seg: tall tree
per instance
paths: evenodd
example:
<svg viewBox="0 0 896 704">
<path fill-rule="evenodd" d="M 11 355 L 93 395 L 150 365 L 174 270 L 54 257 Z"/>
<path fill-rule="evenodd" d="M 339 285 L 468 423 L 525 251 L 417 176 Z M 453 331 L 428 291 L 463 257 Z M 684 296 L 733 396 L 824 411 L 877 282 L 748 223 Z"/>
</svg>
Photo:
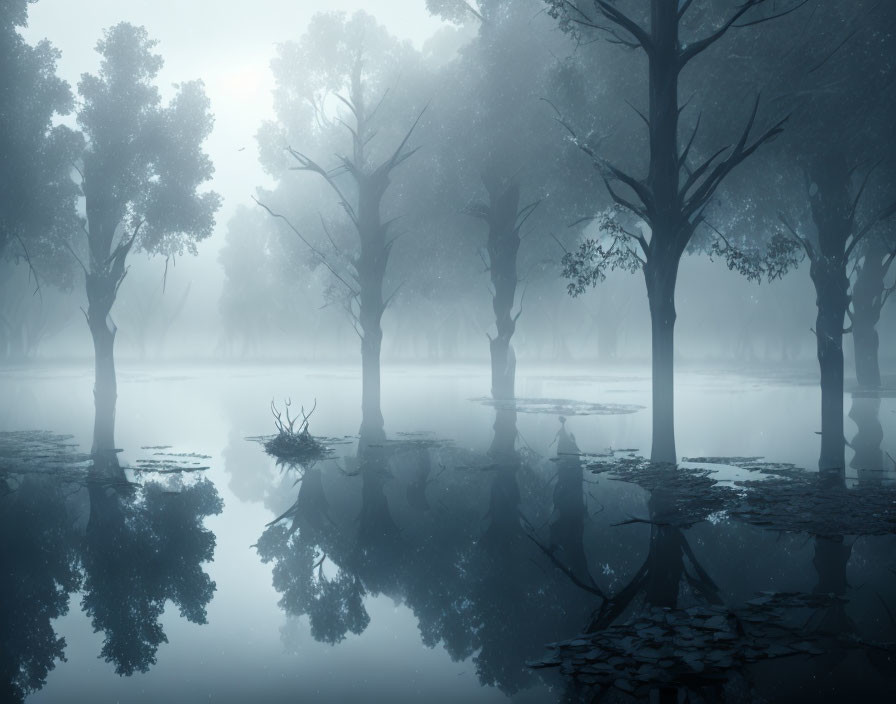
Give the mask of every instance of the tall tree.
<svg viewBox="0 0 896 704">
<path fill-rule="evenodd" d="M 486 243 L 481 256 L 491 279 L 494 334 L 488 331 L 491 362 L 491 391 L 495 399 L 514 398 L 516 357 L 511 341 L 522 313 L 523 296 L 538 269 L 551 272 L 551 284 L 555 284 L 553 267 L 544 266 L 556 244 L 547 236 L 528 238 L 523 256 L 520 252 L 522 238 L 565 226 L 592 182 L 586 169 L 571 168 L 567 152 L 556 148 L 561 133 L 541 98 L 582 109 L 591 95 L 564 96 L 564 89 L 579 78 L 567 62 L 576 48 L 573 42 L 553 30 L 553 21 L 539 12 L 541 0 L 483 0 L 474 4 L 453 0 L 430 0 L 427 5 L 430 11 L 453 23 L 478 23 L 478 33 L 442 71 L 440 101 L 436 104 L 438 131 L 432 153 L 434 179 L 439 185 L 433 210 L 445 207 L 452 197 L 467 203 L 466 212 L 481 219 L 487 226 Z M 460 219 L 452 242 L 461 243 L 469 223 Z"/>
<path fill-rule="evenodd" d="M 294 101 L 296 91 L 305 114 L 327 130 L 331 148 L 337 143 L 331 128 L 342 127 L 350 134 L 350 152 L 339 156 L 336 165 L 330 168 L 289 144 L 283 145 L 292 161 L 291 170 L 312 173 L 322 179 L 336 197 L 357 237 L 351 251 L 345 253 L 330 234 L 326 222 L 321 218 L 322 227 L 336 252 L 328 254 L 305 238 L 287 217 L 263 205 L 273 216 L 282 218 L 325 264 L 343 288 L 343 298 L 361 341 L 362 375 L 362 413 L 361 434 L 368 439 L 384 436 L 381 400 L 380 362 L 383 334 L 381 320 L 393 294 L 385 295 L 384 280 L 396 234 L 392 233 L 393 221 L 383 217 L 384 200 L 396 170 L 417 150 L 409 147 L 409 140 L 422 115 L 422 108 L 385 154 L 378 154 L 371 144 L 383 123 L 380 111 L 403 58 L 411 59 L 408 48 L 394 41 L 367 13 L 359 12 L 347 19 L 343 14 L 317 15 L 301 44 L 284 45 L 275 66 L 281 92 Z M 327 98 L 335 98 L 349 112 L 336 118 L 328 113 Z M 284 114 L 282 123 L 295 122 L 297 116 Z M 312 125 L 300 125 L 304 136 Z M 308 73 L 297 80 L 296 71 Z M 290 105 L 280 105 L 281 112 L 286 112 Z"/>
<path fill-rule="evenodd" d="M 855 342 L 861 347 L 876 322 L 874 284 L 867 292 L 868 278 L 882 279 L 874 269 L 885 265 L 888 257 L 870 237 L 882 236 L 883 222 L 896 214 L 896 197 L 891 180 L 881 176 L 880 160 L 893 157 L 892 127 L 896 106 L 896 84 L 891 63 L 880 61 L 882 47 L 892 47 L 896 10 L 891 3 L 857 2 L 847 6 L 827 0 L 820 3 L 807 29 L 808 39 L 800 44 L 799 58 L 794 57 L 780 74 L 781 90 L 790 94 L 801 127 L 785 136 L 783 155 L 795 169 L 794 189 L 801 195 L 779 215 L 786 232 L 805 252 L 816 294 L 817 314 L 815 328 L 821 390 L 821 445 L 819 468 L 845 470 L 843 337 L 853 292 L 857 295 L 858 335 Z M 850 285 L 850 267 L 862 260 L 856 291 Z"/>
<path fill-rule="evenodd" d="M 641 179 L 607 161 L 591 144 L 579 139 L 571 126 L 572 137 L 595 162 L 616 205 L 634 214 L 649 227 L 649 238 L 641 229 L 614 228 L 614 243 L 606 250 L 592 242 L 590 255 L 567 273 L 592 284 L 601 278 L 583 270 L 588 263 L 598 272 L 615 264 L 643 270 L 649 302 L 652 339 L 652 461 L 677 462 L 674 427 L 673 345 L 676 314 L 674 297 L 680 261 L 719 186 L 731 172 L 763 144 L 781 132 L 785 120 L 779 120 L 763 132 L 753 135 L 760 102 L 757 96 L 743 130 L 734 144 L 721 148 L 697 163 L 689 160 L 700 123 L 699 116 L 683 148 L 679 136 L 679 119 L 684 108 L 679 95 L 679 80 L 686 67 L 725 37 L 732 28 L 755 25 L 785 15 L 804 4 L 806 0 L 795 0 L 785 8 L 776 7 L 768 14 L 758 14 L 773 4 L 768 0 L 746 0 L 736 5 L 726 17 L 691 41 L 686 38 L 693 1 L 649 0 L 628 13 L 609 0 L 594 0 L 590 10 L 568 0 L 546 0 L 551 14 L 565 31 L 590 33 L 642 53 L 646 59 L 648 103 L 646 114 L 639 113 L 648 129 L 647 174 Z"/>
<path fill-rule="evenodd" d="M 850 316 L 853 337 L 855 372 L 859 386 L 870 389 L 881 387 L 881 377 L 879 357 L 880 340 L 877 328 L 883 308 L 896 288 L 896 284 L 890 283 L 888 278 L 896 253 L 896 228 L 891 225 L 886 232 L 870 237 L 861 250 L 861 259 L 857 264 L 852 290 L 852 309 Z"/>
<path fill-rule="evenodd" d="M 27 25 L 28 6 L 35 0 L 8 0 L 0 5 L 0 64 L 3 68 L 0 80 L 0 257 L 24 259 L 34 268 L 38 252 L 63 249 L 62 243 L 76 221 L 77 186 L 71 179 L 72 166 L 80 148 L 80 136 L 69 128 L 53 125 L 54 117 L 71 113 L 74 103 L 69 85 L 56 75 L 56 64 L 61 54 L 46 39 L 31 47 L 17 31 Z"/>
<path fill-rule="evenodd" d="M 153 50 L 157 42 L 150 39 L 145 29 L 123 22 L 106 31 L 96 47 L 102 59 L 98 74 L 83 74 L 79 86 L 82 103 L 77 119 L 87 142 L 81 161 L 81 185 L 86 207 L 85 233 L 89 252 L 88 262 L 82 265 L 85 274 L 88 305 L 86 316 L 95 349 L 95 416 L 93 452 L 100 452 L 114 449 L 114 424 L 117 393 L 113 351 L 116 329 L 111 313 L 119 288 L 127 272 L 126 259 L 133 249 L 168 256 L 196 253 L 196 242 L 210 236 L 220 200 L 216 193 L 197 191 L 213 174 L 213 164 L 201 148 L 214 123 L 201 81 L 180 84 L 169 104 L 163 105 L 155 80 L 164 62 Z"/>
</svg>

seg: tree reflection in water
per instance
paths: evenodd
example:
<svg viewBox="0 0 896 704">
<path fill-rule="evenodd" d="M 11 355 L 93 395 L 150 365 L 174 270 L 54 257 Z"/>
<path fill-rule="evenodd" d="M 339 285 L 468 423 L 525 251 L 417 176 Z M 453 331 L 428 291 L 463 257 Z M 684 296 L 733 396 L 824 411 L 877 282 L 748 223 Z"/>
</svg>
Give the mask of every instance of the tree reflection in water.
<svg viewBox="0 0 896 704">
<path fill-rule="evenodd" d="M 203 519 L 221 512 L 223 505 L 213 484 L 204 478 L 187 485 L 177 478 L 164 483 L 152 481 L 136 486 L 128 483 L 115 454 L 97 460 L 88 480 L 90 510 L 82 556 L 84 579 L 83 608 L 90 617 L 95 630 L 105 633 L 101 654 L 107 662 L 113 663 L 118 674 L 129 675 L 137 671 L 146 672 L 155 662 L 159 644 L 168 641 L 160 622 L 167 600 L 175 604 L 183 618 L 198 624 L 206 623 L 206 608 L 215 590 L 215 584 L 202 569 L 202 564 L 213 560 L 215 535 L 203 526 Z"/>
<path fill-rule="evenodd" d="M 129 482 L 114 452 L 96 456 L 86 474 L 83 469 L 83 458 L 68 450 L 67 438 L 43 439 L 52 447 L 34 455 L 33 444 L 4 455 L 17 458 L 0 477 L 0 562 L 3 566 L 0 605 L 0 700 L 18 701 L 41 688 L 57 660 L 65 660 L 65 639 L 57 635 L 52 621 L 67 613 L 72 592 L 83 590 L 82 607 L 95 629 L 105 635 L 100 655 L 122 675 L 146 671 L 155 663 L 158 646 L 168 640 L 159 621 L 168 600 L 178 606 L 181 616 L 195 623 L 206 623 L 206 608 L 216 588 L 201 566 L 213 558 L 216 536 L 202 525 L 206 517 L 222 512 L 222 503 L 213 484 L 205 479 L 186 481 L 173 472 L 166 481 Z M 52 464 L 41 470 L 41 457 L 52 457 Z"/>
</svg>

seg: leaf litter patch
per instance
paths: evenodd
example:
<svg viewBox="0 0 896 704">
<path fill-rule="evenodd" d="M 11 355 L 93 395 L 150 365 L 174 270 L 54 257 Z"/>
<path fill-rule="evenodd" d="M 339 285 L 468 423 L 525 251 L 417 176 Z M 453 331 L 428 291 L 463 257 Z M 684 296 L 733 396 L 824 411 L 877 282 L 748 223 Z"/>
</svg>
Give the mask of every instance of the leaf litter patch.
<svg viewBox="0 0 896 704">
<path fill-rule="evenodd" d="M 844 649 L 872 647 L 892 652 L 896 649 L 894 643 L 867 643 L 851 635 L 837 637 L 823 632 L 807 632 L 793 615 L 803 609 L 825 609 L 845 604 L 838 596 L 787 592 L 761 592 L 742 607 L 733 610 L 721 605 L 703 605 L 682 609 L 651 607 L 622 623 L 546 646 L 552 653 L 541 660 L 528 663 L 533 668 L 556 668 L 586 688 L 614 688 L 638 696 L 645 696 L 656 686 L 700 687 L 726 677 L 728 672 L 759 661 L 792 656 L 817 656 L 829 651 L 832 644 Z"/>
<path fill-rule="evenodd" d="M 91 459 L 90 455 L 79 451 L 77 443 L 73 442 L 73 436 L 57 434 L 43 430 L 0 432 L 0 473 L 19 474 L 39 472 L 61 474 L 72 472 L 80 473 L 90 465 Z"/>
<path fill-rule="evenodd" d="M 806 628 L 805 611 L 843 610 L 848 601 L 837 595 L 788 592 L 761 592 L 741 607 L 733 608 L 714 602 L 686 608 L 664 608 L 647 605 L 623 622 L 607 622 L 580 636 L 546 646 L 553 653 L 529 665 L 536 668 L 557 668 L 583 688 L 599 695 L 611 687 L 634 696 L 646 696 L 651 689 L 664 686 L 699 687 L 726 679 L 728 673 L 758 661 L 791 656 L 813 656 L 836 650 L 862 649 L 896 652 L 896 642 L 867 642 L 852 632 L 838 634 Z M 636 484 L 651 494 L 649 518 L 633 518 L 616 525 L 643 522 L 679 530 L 720 515 L 770 529 L 822 535 L 864 535 L 896 532 L 894 520 L 896 492 L 876 484 L 847 490 L 842 478 L 802 470 L 788 464 L 763 461 L 761 457 L 702 457 L 685 460 L 709 466 L 695 467 L 657 463 L 632 455 L 620 458 L 619 452 L 588 463 L 587 468 L 610 479 Z M 719 475 L 725 466 L 757 473 L 761 478 L 720 484 Z M 622 592 L 604 603 L 611 604 L 632 586 Z"/>
</svg>

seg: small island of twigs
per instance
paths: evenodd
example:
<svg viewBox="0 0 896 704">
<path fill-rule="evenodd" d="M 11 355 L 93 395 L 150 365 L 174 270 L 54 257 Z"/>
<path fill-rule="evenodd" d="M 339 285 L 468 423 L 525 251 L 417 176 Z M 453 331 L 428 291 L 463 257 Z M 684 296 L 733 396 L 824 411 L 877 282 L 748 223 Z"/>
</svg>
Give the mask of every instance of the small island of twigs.
<svg viewBox="0 0 896 704">
<path fill-rule="evenodd" d="M 320 458 L 328 454 L 329 449 L 309 432 L 309 420 L 316 408 L 317 400 L 306 415 L 303 405 L 300 409 L 301 423 L 298 416 L 294 418 L 290 415 L 291 399 L 285 399 L 283 413 L 278 409 L 272 399 L 271 404 L 271 410 L 274 417 L 277 434 L 265 439 L 263 443 L 266 452 L 280 461 L 291 463 L 302 463 Z"/>
</svg>

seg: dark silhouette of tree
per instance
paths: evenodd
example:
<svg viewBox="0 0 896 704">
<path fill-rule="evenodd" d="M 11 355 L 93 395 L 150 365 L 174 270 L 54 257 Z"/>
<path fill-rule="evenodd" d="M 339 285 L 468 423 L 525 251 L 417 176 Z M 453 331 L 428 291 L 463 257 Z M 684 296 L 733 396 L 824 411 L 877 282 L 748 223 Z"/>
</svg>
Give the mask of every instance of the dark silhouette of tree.
<svg viewBox="0 0 896 704">
<path fill-rule="evenodd" d="M 871 389 L 881 388 L 881 378 L 879 356 L 880 339 L 877 329 L 883 308 L 896 287 L 887 280 L 896 254 L 896 229 L 890 224 L 886 238 L 881 232 L 868 237 L 860 251 L 861 259 L 857 262 L 852 290 L 852 310 L 848 312 L 852 328 L 856 378 L 860 387 Z"/>
<path fill-rule="evenodd" d="M 95 418 L 93 452 L 114 449 L 114 423 L 117 392 L 114 359 L 115 324 L 110 316 L 118 291 L 127 272 L 126 259 L 133 249 L 171 257 L 196 252 L 195 242 L 210 235 L 220 200 L 217 194 L 197 191 L 213 174 L 213 165 L 201 148 L 212 127 L 212 118 L 201 81 L 181 84 L 171 102 L 164 107 L 154 82 L 163 63 L 145 29 L 122 23 L 106 31 L 96 48 L 102 58 L 98 74 L 84 74 L 78 86 L 82 102 L 77 119 L 87 141 L 82 157 L 81 182 L 87 215 L 84 227 L 89 253 L 87 264 L 81 263 L 85 274 L 88 304 L 86 316 L 95 348 Z"/>
<path fill-rule="evenodd" d="M 213 560 L 215 535 L 203 526 L 203 519 L 221 512 L 223 505 L 213 484 L 204 478 L 186 486 L 176 479 L 166 484 L 151 482 L 138 487 L 127 482 L 116 457 L 98 458 L 89 480 L 90 511 L 82 558 L 84 596 L 82 605 L 95 630 L 105 633 L 101 656 L 123 675 L 146 671 L 155 663 L 158 646 L 168 640 L 160 622 L 167 601 L 172 601 L 186 620 L 200 624 L 206 623 L 206 608 L 215 591 L 216 585 L 203 570 L 202 564 Z"/>
<path fill-rule="evenodd" d="M 21 702 L 29 694 L 42 688 L 56 660 L 65 660 L 65 639 L 56 635 L 52 621 L 68 613 L 70 594 L 78 589 L 81 580 L 78 568 L 79 537 L 73 526 L 73 517 L 66 504 L 67 484 L 52 476 L 34 475 L 4 476 L 0 481 L 0 585 L 0 699 L 6 702 Z"/>
<path fill-rule="evenodd" d="M 800 128 L 786 135 L 784 152 L 800 170 L 802 203 L 808 203 L 806 216 L 794 215 L 792 205 L 779 215 L 787 235 L 802 248 L 808 261 L 816 296 L 817 314 L 814 328 L 821 383 L 821 434 L 820 469 L 845 468 L 843 336 L 851 300 L 850 267 L 860 260 L 864 245 L 868 256 L 858 291 L 859 359 L 874 355 L 872 333 L 876 298 L 884 294 L 867 280 L 876 277 L 874 257 L 883 263 L 888 255 L 877 251 L 872 239 L 883 221 L 896 214 L 896 201 L 890 181 L 881 179 L 877 167 L 881 158 L 893 158 L 891 130 L 896 102 L 892 67 L 880 64 L 881 46 L 892 48 L 893 5 L 868 2 L 854 3 L 848 9 L 839 3 L 824 2 L 807 27 L 809 39 L 800 44 L 800 57 L 791 59 L 781 77 L 782 91 L 792 93 Z"/>
<path fill-rule="evenodd" d="M 445 88 L 436 109 L 435 148 L 427 151 L 438 188 L 429 198 L 436 213 L 447 206 L 482 220 L 487 227 L 485 247 L 474 244 L 490 278 L 495 334 L 488 330 L 492 374 L 491 391 L 495 399 L 510 399 L 514 397 L 516 354 L 511 342 L 521 316 L 526 292 L 541 279 L 555 285 L 554 243 L 546 232 L 568 225 L 569 213 L 577 211 L 591 185 L 588 170 L 577 171 L 566 150 L 556 149 L 559 132 L 541 97 L 582 111 L 592 96 L 584 92 L 570 100 L 566 88 L 581 78 L 568 62 L 574 43 L 552 31 L 551 20 L 540 13 L 538 1 L 485 0 L 473 6 L 464 2 L 429 2 L 428 10 L 455 24 L 476 20 L 479 33 L 443 71 Z M 474 246 L 466 243 L 468 224 L 459 218 L 451 241 L 459 249 Z M 482 198 L 480 181 L 488 198 Z M 526 237 L 525 253 L 519 248 Z"/>
<path fill-rule="evenodd" d="M 781 132 L 785 120 L 780 120 L 763 132 L 753 135 L 760 102 L 758 96 L 738 140 L 698 162 L 689 160 L 700 125 L 699 116 L 683 148 L 680 142 L 679 118 L 686 105 L 679 100 L 679 79 L 688 64 L 721 40 L 732 28 L 750 26 L 782 16 L 805 4 L 805 0 L 795 0 L 785 8 L 774 7 L 769 15 L 756 14 L 772 5 L 768 0 L 747 0 L 736 5 L 727 17 L 695 40 L 684 39 L 683 33 L 693 1 L 650 0 L 629 13 L 608 0 L 594 0 L 592 9 L 566 0 L 547 0 L 550 15 L 558 19 L 562 30 L 597 37 L 642 52 L 647 63 L 649 105 L 646 114 L 638 112 L 648 128 L 647 175 L 641 179 L 607 161 L 591 144 L 577 137 L 575 130 L 559 117 L 581 149 L 593 160 L 617 206 L 646 224 L 650 231 L 649 239 L 640 228 L 626 228 L 608 217 L 609 244 L 587 241 L 579 252 L 567 257 L 565 274 L 576 282 L 569 287 L 574 296 L 599 281 L 607 269 L 643 270 L 651 314 L 652 352 L 653 426 L 651 460 L 676 463 L 674 427 L 673 340 L 676 315 L 674 297 L 680 260 L 704 218 L 704 211 L 727 176 L 761 146 Z M 647 25 L 641 19 L 647 13 Z"/>
<path fill-rule="evenodd" d="M 491 391 L 493 398 L 502 400 L 513 399 L 515 395 L 515 378 L 516 358 L 511 342 L 523 306 L 514 315 L 513 310 L 518 280 L 517 257 L 520 245 L 520 229 L 538 204 L 537 201 L 524 206 L 520 206 L 520 186 L 514 177 L 507 181 L 493 172 L 483 174 L 483 181 L 489 196 L 489 202 L 474 204 L 469 211 L 487 223 L 488 229 L 486 248 L 488 259 L 487 264 L 493 289 L 492 304 L 497 332 L 494 338 L 489 335 L 491 366 Z"/>
</svg>

